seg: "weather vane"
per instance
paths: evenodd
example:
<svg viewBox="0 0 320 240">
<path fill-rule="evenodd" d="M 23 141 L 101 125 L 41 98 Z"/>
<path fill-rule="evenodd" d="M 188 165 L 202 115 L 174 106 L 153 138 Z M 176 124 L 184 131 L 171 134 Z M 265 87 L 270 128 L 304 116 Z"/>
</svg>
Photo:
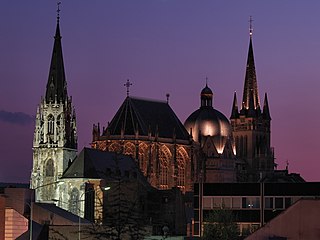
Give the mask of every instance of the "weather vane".
<svg viewBox="0 0 320 240">
<path fill-rule="evenodd" d="M 60 10 L 61 12 L 60 7 L 61 1 L 57 1 L 57 19 L 59 23 L 60 15 Z"/>
<path fill-rule="evenodd" d="M 127 81 L 124 85 L 127 89 L 127 96 L 129 96 L 129 91 L 130 87 L 132 84 L 128 78 Z"/>
<path fill-rule="evenodd" d="M 253 33 L 253 26 L 252 25 L 253 21 L 252 16 L 250 16 L 249 21 L 250 25 L 249 26 L 249 33 L 251 37 Z"/>
</svg>

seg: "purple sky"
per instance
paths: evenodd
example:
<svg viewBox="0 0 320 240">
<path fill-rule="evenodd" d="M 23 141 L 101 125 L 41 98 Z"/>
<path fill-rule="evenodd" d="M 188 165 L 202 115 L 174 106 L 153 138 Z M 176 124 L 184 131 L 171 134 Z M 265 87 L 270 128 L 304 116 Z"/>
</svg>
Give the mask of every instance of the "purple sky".
<svg viewBox="0 0 320 240">
<path fill-rule="evenodd" d="M 73 100 L 77 113 L 79 150 L 91 142 L 92 124 L 98 122 L 105 127 L 125 98 L 126 90 L 123 85 L 128 77 L 133 83 L 130 94 L 134 96 L 165 100 L 166 92 L 170 93 L 170 105 L 182 122 L 199 106 L 199 96 L 207 75 L 209 86 L 214 92 L 214 107 L 229 117 L 234 93 L 236 91 L 241 102 L 249 39 L 248 20 L 252 14 L 254 28 L 253 43 L 260 98 L 267 92 L 272 119 L 272 144 L 275 148 L 276 161 L 280 168 L 284 168 L 288 159 L 290 172 L 299 172 L 307 181 L 319 181 L 320 166 L 317 149 L 320 149 L 320 128 L 318 124 L 320 117 L 320 93 L 320 28 L 319 1 L 271 0 L 267 1 L 159 0 L 103 0 L 97 1 L 70 0 L 61 2 L 61 32 L 66 74 L 69 94 L 73 96 Z M 33 118 L 36 108 L 45 92 L 56 24 L 56 1 L 3 0 L 0 9 L 0 77 L 1 81 L 0 96 L 0 181 L 28 182 L 32 165 Z"/>
</svg>

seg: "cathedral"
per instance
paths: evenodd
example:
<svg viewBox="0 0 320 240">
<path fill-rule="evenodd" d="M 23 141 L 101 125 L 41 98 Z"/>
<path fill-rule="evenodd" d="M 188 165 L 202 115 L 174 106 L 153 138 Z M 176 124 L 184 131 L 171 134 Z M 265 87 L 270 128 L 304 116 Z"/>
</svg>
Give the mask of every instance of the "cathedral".
<svg viewBox="0 0 320 240">
<path fill-rule="evenodd" d="M 175 188 L 179 189 L 182 193 L 193 192 L 193 183 L 256 182 L 274 171 L 274 159 L 273 150 L 270 144 L 271 135 L 270 131 L 271 120 L 267 97 L 265 93 L 264 103 L 261 108 L 260 104 L 252 41 L 252 30 L 250 29 L 249 46 L 242 102 L 239 109 L 236 94 L 234 94 L 230 120 L 222 113 L 214 107 L 214 95 L 207 82 L 200 93 L 200 109 L 190 110 L 190 115 L 183 124 L 170 106 L 168 101 L 161 101 L 132 97 L 127 90 L 127 95 L 112 120 L 101 129 L 100 124 L 93 124 L 91 149 L 85 149 L 77 156 L 77 137 L 76 116 L 71 97 L 67 94 L 67 85 L 64 68 L 59 21 L 58 15 L 51 62 L 45 95 L 41 100 L 37 109 L 33 145 L 33 166 L 30 180 L 32 189 L 35 189 L 36 201 L 45 202 L 60 201 L 59 206 L 76 213 L 78 208 L 84 210 L 84 204 L 77 206 L 71 203 L 80 203 L 81 196 L 89 191 L 94 191 L 106 185 L 106 181 L 98 170 L 101 165 L 107 173 L 111 169 L 105 164 L 97 161 L 110 161 L 111 155 L 104 155 L 99 152 L 116 153 L 134 160 L 142 176 L 154 189 L 165 190 Z M 86 183 L 90 183 L 91 190 L 87 189 Z"/>
</svg>

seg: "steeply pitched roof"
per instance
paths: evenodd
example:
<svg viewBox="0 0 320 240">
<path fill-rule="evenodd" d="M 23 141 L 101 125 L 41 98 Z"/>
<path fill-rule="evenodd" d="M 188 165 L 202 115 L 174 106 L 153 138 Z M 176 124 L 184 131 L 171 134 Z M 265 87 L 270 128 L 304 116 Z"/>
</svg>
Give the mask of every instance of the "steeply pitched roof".
<svg viewBox="0 0 320 240">
<path fill-rule="evenodd" d="M 238 118 L 239 115 L 238 106 L 236 94 L 236 92 L 234 92 L 234 97 L 232 106 L 232 110 L 230 119 L 233 119 Z"/>
<path fill-rule="evenodd" d="M 112 152 L 107 152 L 95 149 L 88 148 L 84 148 L 76 158 L 71 164 L 65 171 L 62 178 L 79 178 L 102 179 L 106 179 L 110 177 L 110 173 L 114 173 L 116 171 L 120 171 L 122 176 L 124 176 L 126 171 L 131 172 L 135 172 L 138 177 L 140 172 L 134 160 L 130 157 L 125 155 L 119 154 Z"/>
<path fill-rule="evenodd" d="M 107 129 L 111 135 L 121 135 L 121 130 L 124 129 L 124 135 L 135 135 L 137 130 L 140 136 L 148 136 L 149 130 L 154 137 L 157 133 L 159 137 L 168 138 L 172 138 L 175 133 L 176 139 L 188 140 L 189 138 L 188 133 L 176 115 L 167 102 L 148 100 L 130 97 L 127 97 L 115 115 Z"/>
<path fill-rule="evenodd" d="M 255 67 L 254 56 L 252 42 L 252 36 L 250 36 L 249 48 L 248 53 L 247 63 L 246 70 L 245 81 L 243 93 L 243 106 L 247 109 L 249 109 L 250 105 L 250 95 L 253 94 L 253 105 L 254 109 L 251 110 L 255 110 L 260 106 L 257 82 Z"/>
<path fill-rule="evenodd" d="M 54 39 L 55 39 L 54 44 L 52 55 L 51 63 L 49 73 L 47 85 L 45 98 L 46 102 L 50 102 L 50 101 L 54 102 L 56 98 L 59 103 L 60 99 L 63 103 L 67 98 L 67 85 L 65 75 L 63 58 L 60 32 L 59 21 L 57 23 L 56 31 Z"/>
</svg>

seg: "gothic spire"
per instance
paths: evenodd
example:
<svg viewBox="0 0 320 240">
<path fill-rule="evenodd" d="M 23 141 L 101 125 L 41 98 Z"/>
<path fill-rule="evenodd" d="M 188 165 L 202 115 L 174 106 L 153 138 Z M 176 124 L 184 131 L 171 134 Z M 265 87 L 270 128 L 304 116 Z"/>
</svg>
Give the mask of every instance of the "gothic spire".
<svg viewBox="0 0 320 240">
<path fill-rule="evenodd" d="M 67 85 L 65 75 L 63 59 L 61 40 L 60 30 L 59 23 L 60 16 L 59 15 L 60 10 L 58 4 L 57 17 L 57 21 L 56 32 L 54 38 L 54 43 L 51 61 L 46 91 L 45 99 L 47 103 L 51 101 L 52 103 L 56 98 L 59 103 L 60 101 L 64 102 L 68 98 L 67 91 Z"/>
<path fill-rule="evenodd" d="M 247 110 L 248 110 L 247 112 L 247 116 L 250 117 L 255 117 L 256 115 L 256 111 L 255 111 L 256 109 L 254 105 L 254 97 L 253 90 L 251 90 L 249 94 L 249 106 Z"/>
<path fill-rule="evenodd" d="M 231 117 L 229 118 L 234 119 L 239 117 L 238 105 L 237 102 L 236 92 L 234 92 L 234 96 L 232 108 Z"/>
<path fill-rule="evenodd" d="M 271 119 L 269 108 L 268 102 L 267 93 L 265 93 L 264 103 L 263 110 L 263 117 L 268 120 L 272 120 Z"/>
<path fill-rule="evenodd" d="M 256 109 L 260 106 L 259 100 L 258 89 L 256 75 L 254 59 L 253 47 L 252 42 L 252 19 L 250 16 L 250 27 L 249 31 L 250 37 L 248 54 L 246 70 L 245 79 L 245 81 L 243 93 L 243 106 L 247 109 L 249 109 L 250 93 L 252 90 L 253 97 L 254 109 Z"/>
</svg>

